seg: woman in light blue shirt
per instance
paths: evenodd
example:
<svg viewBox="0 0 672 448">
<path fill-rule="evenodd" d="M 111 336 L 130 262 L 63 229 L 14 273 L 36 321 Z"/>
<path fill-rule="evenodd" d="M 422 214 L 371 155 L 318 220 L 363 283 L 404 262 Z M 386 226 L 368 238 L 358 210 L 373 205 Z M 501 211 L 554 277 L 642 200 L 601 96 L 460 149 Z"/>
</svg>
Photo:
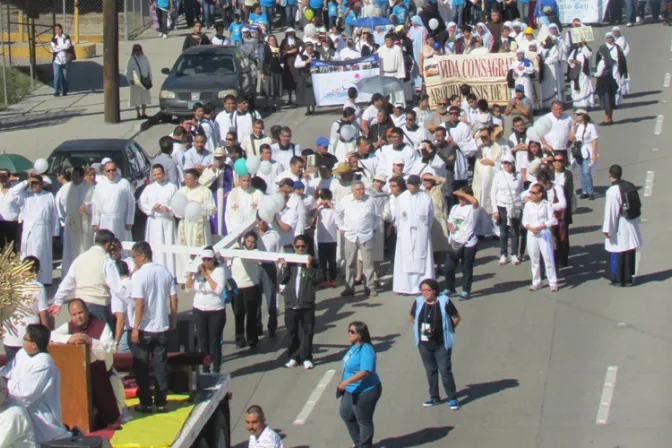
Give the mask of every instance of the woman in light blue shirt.
<svg viewBox="0 0 672 448">
<path fill-rule="evenodd" d="M 372 448 L 374 432 L 373 417 L 376 405 L 382 393 L 382 385 L 376 371 L 376 354 L 371 342 L 369 330 L 366 324 L 357 320 L 348 325 L 348 335 L 351 347 L 342 360 L 343 368 L 342 378 L 338 386 L 338 395 L 342 395 L 340 407 L 340 414 L 356 447 L 361 448 Z"/>
</svg>

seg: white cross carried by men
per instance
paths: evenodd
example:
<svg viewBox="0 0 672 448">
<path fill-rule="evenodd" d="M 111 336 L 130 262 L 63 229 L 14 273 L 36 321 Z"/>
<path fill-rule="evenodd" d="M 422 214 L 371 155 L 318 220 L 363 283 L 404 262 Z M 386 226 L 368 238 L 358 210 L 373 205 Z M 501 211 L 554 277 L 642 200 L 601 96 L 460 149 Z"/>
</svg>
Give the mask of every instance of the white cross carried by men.
<svg viewBox="0 0 672 448">
<path fill-rule="evenodd" d="M 254 260 L 270 262 L 276 262 L 281 259 L 290 263 L 307 264 L 308 260 L 308 255 L 299 255 L 290 253 L 257 251 L 251 251 L 231 248 L 239 241 L 239 235 L 243 235 L 250 230 L 256 227 L 256 217 L 250 217 L 249 219 L 241 229 L 239 233 L 233 234 L 229 234 L 213 246 L 214 252 L 225 258 L 237 258 L 249 260 Z M 188 272 L 198 272 L 198 267 L 202 262 L 199 255 L 203 247 L 179 245 L 152 245 L 152 251 L 185 255 L 194 255 L 195 257 L 189 264 L 187 268 Z M 125 240 L 122 244 L 123 249 L 127 250 L 131 250 L 135 242 Z"/>
</svg>

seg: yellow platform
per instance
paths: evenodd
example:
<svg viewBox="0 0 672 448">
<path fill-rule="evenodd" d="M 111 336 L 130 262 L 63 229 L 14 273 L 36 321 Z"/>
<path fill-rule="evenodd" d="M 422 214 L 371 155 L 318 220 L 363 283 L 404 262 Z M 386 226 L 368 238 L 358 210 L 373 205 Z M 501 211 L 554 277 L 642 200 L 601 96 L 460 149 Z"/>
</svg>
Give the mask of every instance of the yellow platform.
<svg viewBox="0 0 672 448">
<path fill-rule="evenodd" d="M 96 44 L 91 42 L 83 42 L 74 45 L 75 49 L 76 59 L 81 60 L 90 59 L 96 56 Z M 6 55 L 11 51 L 12 57 L 21 58 L 29 58 L 29 47 L 27 43 L 22 43 L 14 42 L 10 44 L 5 44 L 11 46 L 11 48 L 5 48 Z M 52 60 L 52 54 L 48 45 L 41 43 L 36 45 L 36 59 L 42 61 L 48 61 Z"/>
</svg>

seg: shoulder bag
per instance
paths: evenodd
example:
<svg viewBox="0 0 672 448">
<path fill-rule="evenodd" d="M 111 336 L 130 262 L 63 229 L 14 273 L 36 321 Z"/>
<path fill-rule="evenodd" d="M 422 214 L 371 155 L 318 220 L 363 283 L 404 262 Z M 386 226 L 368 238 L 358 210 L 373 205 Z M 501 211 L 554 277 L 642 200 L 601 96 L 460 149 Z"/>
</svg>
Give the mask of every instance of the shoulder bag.
<svg viewBox="0 0 672 448">
<path fill-rule="evenodd" d="M 134 55 L 133 57 L 134 61 L 139 73 L 140 77 L 140 82 L 145 89 L 149 90 L 153 87 L 152 82 L 150 77 L 148 76 L 143 75 L 137 59 Z"/>
<path fill-rule="evenodd" d="M 576 140 L 572 143 L 571 150 L 571 154 L 575 161 L 580 164 L 583 162 L 582 149 L 583 143 L 583 139 L 588 125 L 584 123 L 584 131 L 583 129 L 581 140 Z"/>
</svg>

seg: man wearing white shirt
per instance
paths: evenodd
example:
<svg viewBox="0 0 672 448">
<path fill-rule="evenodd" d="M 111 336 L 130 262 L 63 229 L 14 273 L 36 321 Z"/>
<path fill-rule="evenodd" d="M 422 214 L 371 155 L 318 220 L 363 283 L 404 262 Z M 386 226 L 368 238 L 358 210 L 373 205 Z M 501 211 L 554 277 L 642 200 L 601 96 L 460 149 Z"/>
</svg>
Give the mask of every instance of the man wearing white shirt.
<svg viewBox="0 0 672 448">
<path fill-rule="evenodd" d="M 299 216 L 294 208 L 289 207 L 287 204 L 289 197 L 293 188 L 294 182 L 292 179 L 286 178 L 281 181 L 278 185 L 278 191 L 285 199 L 285 206 L 274 218 L 274 222 L 270 223 L 278 232 L 280 236 L 280 245 L 291 254 L 293 251 L 294 229 L 296 229 L 299 221 Z"/>
<path fill-rule="evenodd" d="M 239 97 L 237 103 L 237 108 L 230 118 L 232 128 L 236 131 L 240 142 L 244 141 L 246 137 L 253 133 L 253 125 L 255 120 L 263 118 L 257 111 L 249 111 L 249 102 L 247 98 Z M 223 137 L 230 129 L 222 133 Z"/>
<path fill-rule="evenodd" d="M 268 144 L 264 144 L 260 146 L 260 161 L 268 161 L 271 165 L 271 170 L 267 173 L 257 172 L 255 176 L 264 180 L 267 186 L 266 194 L 271 195 L 277 191 L 277 185 L 275 182 L 281 172 L 285 171 L 285 167 L 277 161 L 273 160 L 271 146 Z"/>
<path fill-rule="evenodd" d="M 167 356 L 168 332 L 176 327 L 177 319 L 177 295 L 174 278 L 165 267 L 152 262 L 152 251 L 148 242 L 137 242 L 132 249 L 132 258 L 138 269 L 134 274 L 131 297 L 135 302 L 135 319 L 131 335 L 131 351 L 133 355 L 140 404 L 134 409 L 138 412 L 147 413 L 152 412 L 152 397 L 150 386 L 149 356 L 152 352 L 154 372 L 156 383 L 154 403 L 158 412 L 167 412 L 168 377 Z"/>
<path fill-rule="evenodd" d="M 365 181 L 367 187 L 371 186 L 375 175 L 378 171 L 379 159 L 375 155 L 371 153 L 371 147 L 367 137 L 358 137 L 356 143 L 356 152 L 345 155 L 348 163 L 349 159 L 353 157 L 357 160 L 357 165 L 361 170 L 362 181 Z"/>
<path fill-rule="evenodd" d="M 362 114 L 361 119 L 361 129 L 363 133 L 368 134 L 370 126 L 377 123 L 377 116 L 380 109 L 384 107 L 385 103 L 384 96 L 380 93 L 373 93 L 371 100 L 371 104 L 366 108 Z"/>
<path fill-rule="evenodd" d="M 417 148 L 422 141 L 429 140 L 429 136 L 425 129 L 416 123 L 417 117 L 415 111 L 411 110 L 405 114 L 405 124 L 401 128 L 404 134 L 404 142 L 414 148 Z"/>
<path fill-rule="evenodd" d="M 0 240 L 0 248 L 4 248 L 5 244 L 5 238 L 9 242 L 13 242 L 15 252 L 19 252 L 20 247 L 21 224 L 18 223 L 19 209 L 16 199 L 17 194 L 26 187 L 24 183 L 19 183 L 12 185 L 11 181 L 17 179 L 12 177 L 8 169 L 2 168 L 0 171 L 0 234 L 4 236 Z"/>
<path fill-rule="evenodd" d="M 292 158 L 301 155 L 301 149 L 300 145 L 291 142 L 292 132 L 289 127 L 283 127 L 280 134 L 279 142 L 271 145 L 273 159 L 279 162 L 283 167 L 289 167 Z"/>
<path fill-rule="evenodd" d="M 218 143 L 222 146 L 226 144 L 223 140 L 229 131 L 236 131 L 236 126 L 234 126 L 233 119 L 236 114 L 236 97 L 230 94 L 224 97 L 224 110 L 218 113 L 215 119 L 215 127 L 217 128 L 217 132 L 220 137 L 220 142 Z"/>
<path fill-rule="evenodd" d="M 414 174 L 422 177 L 425 174 L 435 175 L 442 178 L 446 178 L 446 165 L 442 158 L 439 155 L 435 148 L 434 148 L 428 142 L 422 143 L 420 157 L 417 158 L 415 163 L 411 168 L 409 174 Z"/>
<path fill-rule="evenodd" d="M 344 239 L 344 243 L 346 274 L 346 287 L 340 296 L 353 296 L 355 292 L 355 274 L 357 262 L 357 252 L 361 250 L 363 267 L 363 272 L 365 279 L 365 294 L 370 297 L 376 297 L 377 293 L 374 288 L 373 245 L 373 238 L 377 223 L 376 208 L 370 197 L 365 194 L 365 188 L 363 183 L 355 180 L 351 185 L 352 194 L 345 197 L 337 204 L 336 215 L 336 224 Z"/>
<path fill-rule="evenodd" d="M 206 142 L 206 137 L 202 134 L 197 134 L 194 138 L 193 147 L 184 153 L 184 170 L 195 169 L 200 173 L 201 173 L 212 163 L 213 153 L 205 148 Z"/>
<path fill-rule="evenodd" d="M 572 127 L 572 118 L 563 112 L 563 104 L 557 100 L 552 103 L 551 113 L 546 114 L 544 118 L 550 120 L 552 126 L 550 131 L 545 135 L 540 138 L 542 144 L 547 151 L 564 151 L 566 153 L 569 143 L 569 138 Z M 566 156 L 564 160 L 569 160 Z"/>
<path fill-rule="evenodd" d="M 44 443 L 54 440 L 71 437 L 71 433 L 67 431 L 62 422 L 60 383 L 60 373 L 48 352 L 48 347 L 50 336 L 50 330 L 46 326 L 39 324 L 29 324 L 23 339 L 23 349 L 19 351 L 13 361 L 0 369 L 0 377 L 7 377 L 9 397 L 15 402 L 23 406 L 26 410 L 31 419 L 34 432 L 34 437 L 37 444 Z"/>
<path fill-rule="evenodd" d="M 393 128 L 391 132 L 390 139 L 391 144 L 384 145 L 377 156 L 379 159 L 379 170 L 385 172 L 388 176 L 392 175 L 393 171 L 392 167 L 394 159 L 398 156 L 404 157 L 404 174 L 408 174 L 411 168 L 415 162 L 417 157 L 417 152 L 403 141 L 403 131 L 399 128 Z"/>
<path fill-rule="evenodd" d="M 127 296 L 129 292 L 123 286 L 114 262 L 108 254 L 115 237 L 113 233 L 108 230 L 102 230 L 96 234 L 93 247 L 76 258 L 65 276 L 62 280 L 54 297 L 54 303 L 49 309 L 51 316 L 57 316 L 64 301 L 70 297 L 77 297 L 87 303 L 89 313 L 111 325 L 115 325 L 110 310 L 111 291 L 121 297 Z"/>
<path fill-rule="evenodd" d="M 284 179 L 288 178 L 295 182 L 300 181 L 303 177 L 303 171 L 305 164 L 303 159 L 299 156 L 293 156 L 290 160 L 287 165 L 289 169 L 278 174 L 273 182 L 277 184 Z"/>
<path fill-rule="evenodd" d="M 248 447 L 251 448 L 284 448 L 282 440 L 277 433 L 270 428 L 266 423 L 264 413 L 261 407 L 256 405 L 252 405 L 246 410 L 245 417 L 245 425 L 250 435 Z"/>
<path fill-rule="evenodd" d="M 330 129 L 330 133 L 329 142 L 332 143 L 336 141 L 340 136 L 340 131 L 344 126 L 348 125 L 352 125 L 354 132 L 353 138 L 357 138 L 360 134 L 359 125 L 356 120 L 356 113 L 354 109 L 349 107 L 343 109 L 342 118 L 333 122 Z"/>
<path fill-rule="evenodd" d="M 259 156 L 261 151 L 260 149 L 261 145 L 266 144 L 270 145 L 272 142 L 271 138 L 264 134 L 264 122 L 260 119 L 254 120 L 253 129 L 253 133 L 245 137 L 241 142 L 241 146 L 248 156 L 254 155 L 255 156 Z"/>
</svg>

